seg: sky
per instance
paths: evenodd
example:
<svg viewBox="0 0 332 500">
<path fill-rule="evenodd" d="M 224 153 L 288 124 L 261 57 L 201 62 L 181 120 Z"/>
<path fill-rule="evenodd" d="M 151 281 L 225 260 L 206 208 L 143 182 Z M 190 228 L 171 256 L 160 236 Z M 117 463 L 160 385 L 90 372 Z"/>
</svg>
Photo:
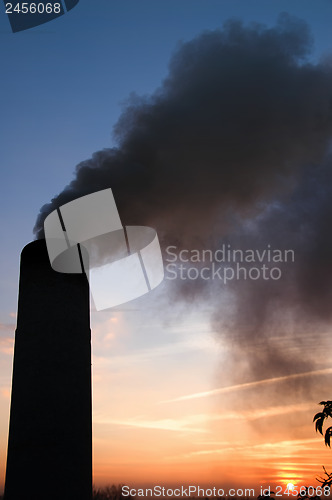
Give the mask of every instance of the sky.
<svg viewBox="0 0 332 500">
<path fill-rule="evenodd" d="M 311 422 L 319 401 L 329 399 L 332 367 L 329 357 L 331 320 L 331 202 L 332 68 L 330 31 L 332 10 L 331 1 L 190 0 L 128 0 L 124 2 L 80 0 L 79 5 L 57 20 L 20 33 L 12 33 L 2 4 L 0 14 L 1 60 L 1 211 L 2 245 L 0 292 L 0 488 L 4 482 L 19 271 L 20 250 L 37 236 L 42 237 L 42 220 L 52 209 L 81 195 L 111 186 L 124 223 L 154 227 L 159 235 L 164 257 L 166 279 L 156 290 L 120 308 L 97 312 L 92 305 L 94 484 L 202 484 L 210 486 L 239 487 L 285 486 L 290 482 L 315 486 L 322 464 L 329 468 L 332 456 Z M 201 269 L 212 267 L 229 249 L 241 249 L 242 257 L 228 258 L 231 269 L 243 278 L 205 279 Z M 275 273 L 266 278 L 249 269 L 263 265 Z M 201 254 L 205 248 L 213 254 L 213 263 Z M 179 265 L 183 264 L 185 279 L 181 279 Z"/>
</svg>

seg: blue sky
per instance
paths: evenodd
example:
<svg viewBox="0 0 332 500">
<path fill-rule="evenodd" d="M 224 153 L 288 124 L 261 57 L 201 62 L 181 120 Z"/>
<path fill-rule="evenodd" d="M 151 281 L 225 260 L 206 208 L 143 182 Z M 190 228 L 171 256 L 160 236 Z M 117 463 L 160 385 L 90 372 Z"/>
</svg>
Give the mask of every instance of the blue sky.
<svg viewBox="0 0 332 500">
<path fill-rule="evenodd" d="M 78 6 L 62 17 L 39 27 L 16 34 L 12 34 L 2 3 L 0 11 L 0 38 L 1 92 L 0 96 L 1 178 L 0 214 L 2 242 L 0 266 L 0 324 L 14 326 L 17 297 L 20 250 L 34 237 L 32 231 L 39 209 L 70 182 L 76 165 L 97 150 L 113 145 L 112 129 L 128 96 L 133 92 L 142 95 L 152 93 L 167 74 L 167 67 L 170 56 L 179 42 L 189 40 L 203 31 L 221 27 L 224 21 L 232 17 L 239 18 L 246 23 L 258 22 L 273 26 L 279 14 L 285 11 L 308 22 L 315 40 L 314 58 L 329 54 L 331 44 L 332 0 L 123 0 L 80 0 Z M 95 381 L 104 376 L 105 392 L 115 380 L 101 363 L 108 364 L 103 355 L 105 339 L 112 342 L 108 354 L 112 351 L 122 360 L 123 352 L 136 349 L 141 340 L 130 333 L 135 325 L 135 318 L 115 317 L 115 322 L 129 344 L 109 332 L 100 316 L 96 321 L 95 353 L 100 356 L 101 364 L 97 368 Z M 0 415 L 0 456 L 5 454 L 9 398 L 3 400 Z M 11 359 L 7 348 L 0 379 L 0 383 L 7 387 L 11 374 Z M 216 348 L 208 344 L 201 367 L 210 378 L 212 370 L 208 363 Z M 201 372 L 195 372 L 195 387 L 180 383 L 189 393 L 205 389 L 204 379 L 200 379 Z M 152 332 L 142 334 L 142 347 L 158 345 Z M 100 403 L 98 416 L 103 410 L 103 392 L 96 390 L 96 401 Z M 198 333 L 197 347 L 204 346 L 205 326 L 202 326 L 203 336 Z M 130 383 L 125 387 L 120 376 L 122 391 L 130 396 Z M 102 432 L 96 431 L 97 447 L 102 441 Z M 199 365 L 200 359 L 195 350 L 193 363 Z M 184 327 L 184 343 L 188 338 L 188 327 Z M 100 452 L 100 456 L 107 456 L 107 449 Z M 153 324 L 156 330 L 162 330 L 162 326 Z M 142 375 L 142 391 L 146 381 Z M 182 372 L 178 364 L 175 373 Z M 161 382 L 166 386 L 167 375 Z M 123 417 L 116 415 L 114 421 Z M 152 389 L 157 393 L 157 386 Z"/>
<path fill-rule="evenodd" d="M 1 293 L 2 298 L 1 315 L 6 316 L 8 309 L 13 310 L 16 304 L 17 258 L 22 247 L 32 239 L 32 230 L 39 208 L 62 189 L 71 179 L 76 164 L 87 158 L 95 151 L 112 145 L 111 131 L 124 102 L 132 91 L 140 95 L 152 93 L 166 75 L 169 57 L 178 43 L 190 39 L 202 31 L 218 28 L 228 17 L 237 17 L 246 22 L 255 21 L 273 25 L 279 13 L 285 11 L 307 20 L 315 38 L 316 55 L 328 51 L 332 12 L 332 4 L 329 0 L 313 1 L 207 0 L 149 0 L 117 2 L 106 0 L 91 1 L 81 0 L 78 6 L 66 15 L 47 24 L 21 33 L 12 34 L 2 4 L 0 17 L 1 57 L 1 187 L 1 221 L 3 238 L 1 269 L 2 284 Z"/>
</svg>

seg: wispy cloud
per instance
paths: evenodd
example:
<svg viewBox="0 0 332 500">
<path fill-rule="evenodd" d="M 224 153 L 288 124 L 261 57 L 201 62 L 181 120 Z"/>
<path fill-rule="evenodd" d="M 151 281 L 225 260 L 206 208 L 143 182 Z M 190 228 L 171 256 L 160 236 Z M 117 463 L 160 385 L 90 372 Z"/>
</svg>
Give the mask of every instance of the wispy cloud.
<svg viewBox="0 0 332 500">
<path fill-rule="evenodd" d="M 0 353 L 2 353 L 8 355 L 13 355 L 14 347 L 14 335 L 10 336 L 9 335 L 10 330 L 12 325 L 8 325 L 0 324 Z"/>
<path fill-rule="evenodd" d="M 97 424 L 117 425 L 149 429 L 154 429 L 179 432 L 200 433 L 205 433 L 209 431 L 203 427 L 209 417 L 206 415 L 192 415 L 187 417 L 175 418 L 155 419 L 155 420 L 142 417 L 137 417 L 129 419 L 123 419 L 95 418 L 94 422 Z"/>
<path fill-rule="evenodd" d="M 253 420 L 257 419 L 277 416 L 295 412 L 311 410 L 311 404 L 299 404 L 293 405 L 258 409 L 241 412 L 234 411 L 217 414 L 206 414 L 206 413 L 183 416 L 176 418 L 170 418 L 154 419 L 143 416 L 138 416 L 128 419 L 115 418 L 115 419 L 101 416 L 95 418 L 95 424 L 101 424 L 127 426 L 140 428 L 166 430 L 170 431 L 207 433 L 211 432 L 208 426 L 208 423 L 229 420 Z"/>
<path fill-rule="evenodd" d="M 10 333 L 14 333 L 15 329 L 15 324 L 13 323 L 0 323 L 0 335 L 2 335 Z"/>
<path fill-rule="evenodd" d="M 258 456 L 263 457 L 280 456 L 281 453 L 285 458 L 287 449 L 292 455 L 299 452 L 308 452 L 313 451 L 313 444 L 317 443 L 317 438 L 309 438 L 307 439 L 298 439 L 258 444 L 243 444 L 239 442 L 235 442 L 231 444 L 226 442 L 224 446 L 216 448 L 212 447 L 214 443 L 211 443 L 211 448 L 207 449 L 194 450 L 184 454 L 168 457 L 168 460 L 173 460 L 186 459 L 212 455 L 223 456 L 228 452 L 234 452 L 238 454 L 241 451 L 252 457 Z M 290 467 L 294 468 L 294 463 L 292 463 Z M 284 461 L 281 465 L 285 467 Z"/>
<path fill-rule="evenodd" d="M 172 399 L 162 401 L 159 403 L 167 403 L 209 397 L 221 394 L 229 393 L 268 385 L 286 381 L 308 377 L 323 375 L 332 374 L 332 367 L 324 369 L 300 373 L 266 379 L 225 387 L 220 388 L 191 394 L 182 396 Z"/>
<path fill-rule="evenodd" d="M 0 393 L 2 397 L 3 398 L 7 400 L 9 400 L 10 399 L 11 391 L 9 387 L 3 387 L 0 389 Z"/>
<path fill-rule="evenodd" d="M 241 412 L 228 412 L 219 416 L 213 416 L 212 420 L 238 419 L 245 420 L 253 420 L 272 417 L 279 416 L 292 413 L 298 413 L 302 411 L 307 411 L 312 410 L 312 404 L 308 403 L 301 404 L 280 406 L 277 406 L 252 410 Z"/>
<path fill-rule="evenodd" d="M 138 349 L 134 352 L 123 355 L 109 356 L 110 357 L 100 356 L 94 353 L 94 359 L 98 360 L 99 364 L 115 366 L 117 364 L 124 366 L 129 363 L 142 362 L 148 359 L 153 359 L 162 356 L 170 356 L 176 354 L 188 353 L 188 351 L 200 351 L 205 350 L 209 352 L 215 352 L 215 350 L 208 339 L 202 339 L 187 340 L 165 344 L 144 349 Z"/>
</svg>

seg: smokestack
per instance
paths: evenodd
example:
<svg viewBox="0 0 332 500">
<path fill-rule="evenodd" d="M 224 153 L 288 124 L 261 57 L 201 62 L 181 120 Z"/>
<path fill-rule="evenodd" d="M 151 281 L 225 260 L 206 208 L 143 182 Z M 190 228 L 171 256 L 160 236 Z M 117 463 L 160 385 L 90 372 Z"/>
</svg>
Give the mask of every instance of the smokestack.
<svg viewBox="0 0 332 500">
<path fill-rule="evenodd" d="M 92 422 L 91 399 L 91 340 L 89 310 L 89 285 L 85 274 L 76 275 L 59 273 L 52 270 L 44 239 L 29 244 L 22 250 L 19 290 L 17 330 L 15 336 L 15 344 L 5 493 L 5 500 L 92 500 Z"/>
</svg>

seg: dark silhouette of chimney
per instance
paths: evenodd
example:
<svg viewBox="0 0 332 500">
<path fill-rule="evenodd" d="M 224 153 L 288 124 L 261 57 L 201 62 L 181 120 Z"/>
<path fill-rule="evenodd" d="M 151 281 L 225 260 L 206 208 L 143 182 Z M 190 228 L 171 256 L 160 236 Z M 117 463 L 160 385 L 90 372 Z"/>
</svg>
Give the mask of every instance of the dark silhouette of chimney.
<svg viewBox="0 0 332 500">
<path fill-rule="evenodd" d="M 50 265 L 45 240 L 38 240 L 27 245 L 22 251 L 21 258 L 17 327 L 15 341 L 11 404 L 6 476 L 4 500 L 92 500 L 92 423 L 91 400 L 91 341 L 89 310 L 89 290 L 88 281 L 85 274 L 64 274 L 53 271 Z"/>
</svg>

